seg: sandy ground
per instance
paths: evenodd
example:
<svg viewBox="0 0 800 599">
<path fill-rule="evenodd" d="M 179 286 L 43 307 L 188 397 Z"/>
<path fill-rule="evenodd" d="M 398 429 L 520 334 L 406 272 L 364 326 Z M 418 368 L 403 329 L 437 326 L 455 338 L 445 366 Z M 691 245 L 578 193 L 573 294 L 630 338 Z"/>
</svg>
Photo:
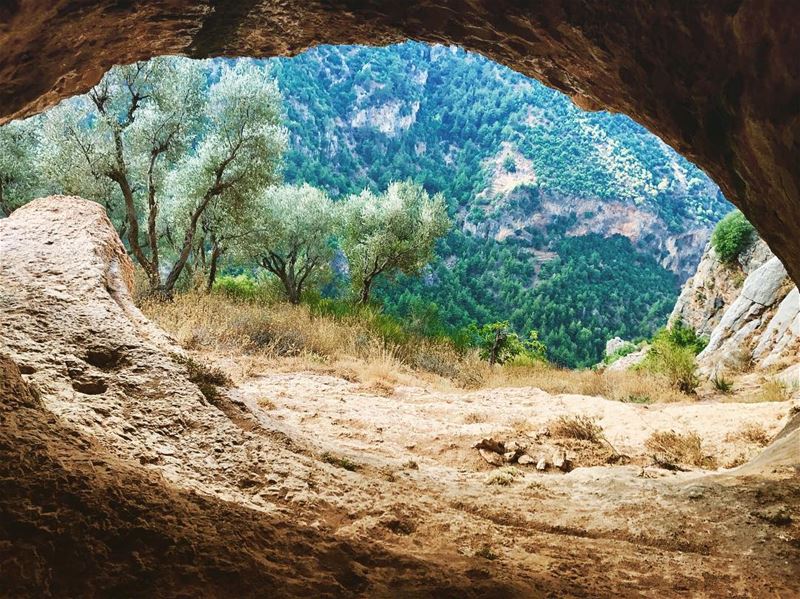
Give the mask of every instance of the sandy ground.
<svg viewBox="0 0 800 599">
<path fill-rule="evenodd" d="M 654 467 L 643 444 L 653 431 L 696 432 L 702 438 L 704 450 L 722 463 L 742 454 L 753 455 L 762 449 L 739 435 L 748 424 L 762 426 L 771 438 L 786 424 L 788 403 L 737 404 L 713 403 L 634 405 L 575 395 L 551 396 L 537 389 L 497 389 L 466 393 L 442 393 L 415 387 L 371 388 L 331 376 L 298 372 L 256 376 L 230 392 L 231 399 L 246 406 L 267 429 L 277 430 L 323 459 L 343 458 L 352 472 L 334 463 L 321 467 L 328 475 L 332 465 L 338 483 L 324 488 L 320 484 L 283 487 L 277 479 L 272 494 L 310 505 L 320 502 L 346 508 L 346 519 L 324 524 L 351 541 L 377 541 L 397 552 L 436 561 L 459 558 L 473 561 L 470 571 L 477 577 L 496 577 L 524 596 L 544 594 L 557 580 L 561 596 L 790 596 L 800 592 L 800 536 L 798 529 L 800 482 L 790 471 L 743 483 L 724 470 L 677 473 Z M 498 469 L 486 463 L 472 446 L 483 437 L 528 442 L 531 453 L 552 451 L 553 441 L 542 434 L 553 419 L 566 414 L 593 416 L 614 448 L 630 457 L 630 465 L 579 467 L 566 474 L 553 469 L 543 473 L 530 466 L 511 466 L 511 484 L 492 484 Z M 566 446 L 576 459 L 603 463 L 612 451 L 603 444 L 587 453 L 584 444 Z M 775 514 L 790 514 L 791 523 L 776 524 Z"/>
</svg>

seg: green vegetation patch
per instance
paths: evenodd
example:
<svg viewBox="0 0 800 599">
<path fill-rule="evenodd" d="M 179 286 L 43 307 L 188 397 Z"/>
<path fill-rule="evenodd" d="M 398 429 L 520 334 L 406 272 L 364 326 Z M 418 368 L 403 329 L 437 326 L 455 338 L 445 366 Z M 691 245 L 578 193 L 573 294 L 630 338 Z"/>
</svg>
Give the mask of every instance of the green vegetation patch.
<svg viewBox="0 0 800 599">
<path fill-rule="evenodd" d="M 736 210 L 725 216 L 717 225 L 711 237 L 711 243 L 719 258 L 723 262 L 730 264 L 734 263 L 740 255 L 755 239 L 755 231 L 753 227 L 740 211 Z"/>
</svg>

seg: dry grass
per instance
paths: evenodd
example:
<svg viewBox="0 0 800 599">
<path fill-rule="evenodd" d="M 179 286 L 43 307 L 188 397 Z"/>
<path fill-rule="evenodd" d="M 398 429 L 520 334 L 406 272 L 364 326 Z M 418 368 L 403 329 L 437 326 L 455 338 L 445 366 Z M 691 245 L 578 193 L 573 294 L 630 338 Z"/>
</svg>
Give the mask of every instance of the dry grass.
<svg viewBox="0 0 800 599">
<path fill-rule="evenodd" d="M 653 433 L 646 441 L 645 446 L 653 455 L 654 461 L 661 466 L 673 469 L 679 469 L 683 466 L 695 466 L 708 469 L 715 469 L 717 465 L 714 456 L 707 455 L 702 449 L 702 440 L 698 434 L 693 432 L 682 434 L 672 431 L 659 431 Z"/>
<path fill-rule="evenodd" d="M 564 415 L 548 424 L 548 429 L 552 437 L 590 441 L 594 443 L 599 443 L 603 438 L 602 428 L 597 424 L 593 418 L 584 415 L 570 416 Z"/>
<path fill-rule="evenodd" d="M 748 443 L 763 447 L 769 444 L 770 438 L 763 426 L 754 423 L 750 423 L 745 425 L 738 431 L 734 434 L 730 435 L 731 440 L 740 439 Z"/>
<path fill-rule="evenodd" d="M 487 417 L 486 414 L 477 412 L 469 412 L 464 416 L 463 420 L 465 424 L 472 424 L 483 423 L 487 421 Z"/>
<path fill-rule="evenodd" d="M 220 369 L 198 361 L 191 357 L 174 354 L 173 359 L 187 368 L 187 378 L 196 385 L 205 398 L 212 403 L 216 402 L 220 397 L 220 393 L 219 389 L 229 386 L 232 382 L 225 372 Z"/>
<path fill-rule="evenodd" d="M 788 385 L 779 379 L 774 378 L 768 380 L 763 383 L 758 399 L 764 402 L 780 402 L 787 401 L 791 398 L 791 393 Z"/>
<path fill-rule="evenodd" d="M 486 485 L 504 486 L 508 486 L 512 484 L 516 478 L 522 474 L 515 467 L 506 466 L 493 471 L 488 475 L 484 481 Z"/>
<path fill-rule="evenodd" d="M 177 295 L 173 301 L 161 303 L 144 300 L 141 307 L 145 314 L 170 333 L 187 349 L 215 355 L 235 381 L 243 380 L 268 368 L 275 371 L 304 370 L 323 372 L 364 384 L 365 388 L 390 397 L 396 385 L 424 385 L 441 390 L 513 387 L 535 387 L 552 394 L 576 394 L 601 396 L 613 400 L 639 403 L 685 401 L 691 398 L 671 388 L 662 376 L 641 372 L 597 372 L 589 370 L 576 371 L 557 368 L 546 364 L 489 366 L 475 351 L 460 353 L 446 340 L 414 338 L 402 343 L 393 343 L 386 340 L 367 317 L 357 315 L 340 317 L 314 315 L 307 306 L 238 299 L 219 293 L 189 292 Z"/>
</svg>

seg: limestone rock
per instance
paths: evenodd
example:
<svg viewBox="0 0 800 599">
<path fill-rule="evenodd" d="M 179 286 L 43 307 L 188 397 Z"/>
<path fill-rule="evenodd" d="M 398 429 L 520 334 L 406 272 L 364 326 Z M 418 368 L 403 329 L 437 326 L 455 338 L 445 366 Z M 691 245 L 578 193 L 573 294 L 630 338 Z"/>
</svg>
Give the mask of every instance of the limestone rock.
<svg viewBox="0 0 800 599">
<path fill-rule="evenodd" d="M 619 337 L 614 337 L 606 342 L 605 351 L 605 356 L 609 356 L 615 353 L 619 349 L 625 346 L 629 342 L 627 342 Z"/>
<path fill-rule="evenodd" d="M 773 362 L 782 354 L 781 349 L 789 348 L 797 335 L 792 326 L 797 317 L 796 294 L 788 293 L 790 287 L 785 269 L 778 258 L 774 257 L 749 274 L 737 298 L 725 311 L 717 326 L 712 331 L 707 346 L 697 358 L 702 372 L 710 377 L 719 372 L 740 370 L 748 366 L 754 361 L 763 363 L 769 356 Z M 780 348 L 776 353 L 771 352 L 776 346 Z"/>
<path fill-rule="evenodd" d="M 567 460 L 566 452 L 562 450 L 556 450 L 553 455 L 552 460 L 553 466 L 559 469 L 563 469 L 564 466 Z"/>
<path fill-rule="evenodd" d="M 485 438 L 475 444 L 473 448 L 486 451 L 493 452 L 498 454 L 502 454 L 506 453 L 506 449 L 504 444 L 502 442 L 494 440 L 493 438 Z"/>
<path fill-rule="evenodd" d="M 523 454 L 518 458 L 517 463 L 521 465 L 529 465 L 534 464 L 535 460 L 531 456 L 527 454 Z"/>
<path fill-rule="evenodd" d="M 695 273 L 683 286 L 669 319 L 671 324 L 679 319 L 703 336 L 710 336 L 714 328 L 720 321 L 726 309 L 734 302 L 741 292 L 742 277 L 757 269 L 773 257 L 765 243 L 758 239 L 743 252 L 736 266 L 730 266 L 721 262 L 711 244 L 708 243 Z"/>
<path fill-rule="evenodd" d="M 643 361 L 649 349 L 649 346 L 645 346 L 640 349 L 618 359 L 613 362 L 609 365 L 605 367 L 605 370 L 609 372 L 623 372 L 637 365 Z"/>
<path fill-rule="evenodd" d="M 480 456 L 489 464 L 495 466 L 501 466 L 505 463 L 502 455 L 485 449 L 478 449 Z"/>
<path fill-rule="evenodd" d="M 548 465 L 547 459 L 544 457 L 540 457 L 537 462 L 536 465 L 536 469 L 539 471 L 544 471 L 547 469 Z"/>
</svg>

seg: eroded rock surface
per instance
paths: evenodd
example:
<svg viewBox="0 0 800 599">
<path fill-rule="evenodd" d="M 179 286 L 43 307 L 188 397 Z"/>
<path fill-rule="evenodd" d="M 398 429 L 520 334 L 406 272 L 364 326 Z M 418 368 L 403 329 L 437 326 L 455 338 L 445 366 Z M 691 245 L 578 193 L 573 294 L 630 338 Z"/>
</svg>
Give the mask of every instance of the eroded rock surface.
<svg viewBox="0 0 800 599">
<path fill-rule="evenodd" d="M 635 6 L 613 0 L 552 0 L 498 5 L 494 0 L 423 0 L 389 3 L 376 0 L 199 2 L 147 0 L 135 3 L 20 0 L 0 7 L 0 116 L 5 117 L 30 115 L 69 95 L 86 91 L 110 66 L 162 54 L 275 56 L 295 53 L 319 43 L 389 44 L 406 38 L 463 45 L 563 91 L 586 109 L 604 108 L 628 114 L 706 170 L 754 224 L 797 283 L 800 279 L 800 122 L 797 100 L 800 94 L 800 37 L 796 29 L 800 6 L 787 0 L 723 0 L 707 3 L 652 2 Z"/>
<path fill-rule="evenodd" d="M 492 390 L 467 394 L 407 388 L 390 397 L 377 396 L 346 380 L 303 373 L 257 376 L 209 404 L 190 380 L 176 344 L 140 314 L 129 297 L 130 261 L 100 205 L 77 198 L 55 197 L 34 201 L 0 222 L 0 595 L 19 596 L 416 596 L 452 597 L 621 596 L 696 594 L 798 594 L 800 483 L 795 476 L 798 430 L 784 427 L 781 439 L 746 474 L 694 472 L 677 474 L 630 466 L 605 466 L 553 472 L 520 467 L 499 492 L 485 480 L 489 467 L 471 447 L 476 438 L 529 434 L 544 420 L 567 413 L 599 417 L 611 442 L 633 455 L 653 426 L 683 430 L 705 422 L 704 443 L 727 458 L 760 449 L 741 440 L 738 425 L 764 423 L 764 435 L 773 435 L 787 421 L 789 402 L 744 406 L 734 404 L 641 406 L 582 396 L 550 396 L 538 389 Z M 492 416 L 464 418 L 465 404 L 485 410 Z M 599 460 L 611 450 L 599 444 L 588 449 Z"/>
</svg>

